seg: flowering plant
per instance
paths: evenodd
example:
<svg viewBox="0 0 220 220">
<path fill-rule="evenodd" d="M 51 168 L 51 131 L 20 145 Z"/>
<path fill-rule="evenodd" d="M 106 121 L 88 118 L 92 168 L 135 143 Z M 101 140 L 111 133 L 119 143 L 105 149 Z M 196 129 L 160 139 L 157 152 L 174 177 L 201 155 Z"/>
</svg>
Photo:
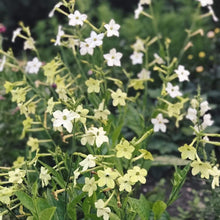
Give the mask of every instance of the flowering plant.
<svg viewBox="0 0 220 220">
<path fill-rule="evenodd" d="M 13 32 L 12 43 L 19 37 L 24 39 L 24 50 L 31 50 L 29 61 L 22 62 L 14 56 L 12 50 L 0 50 L 1 57 L 0 71 L 17 73 L 20 78 L 16 81 L 4 81 L 5 94 L 11 93 L 11 102 L 15 102 L 23 118 L 23 130 L 20 138 L 26 140 L 27 155 L 18 157 L 11 167 L 1 167 L 0 201 L 3 208 L 0 216 L 9 214 L 30 220 L 41 219 L 136 219 L 152 219 L 169 218 L 167 208 L 178 198 L 180 190 L 190 169 L 193 176 L 199 174 L 201 178 L 211 180 L 211 189 L 219 185 L 220 172 L 217 162 L 210 157 L 210 153 L 206 148 L 206 144 L 219 147 L 220 143 L 211 139 L 220 136 L 215 133 L 209 133 L 208 129 L 214 122 L 208 112 L 211 108 L 208 102 L 201 96 L 199 88 L 194 98 L 184 92 L 184 87 L 190 79 L 191 74 L 181 62 L 181 58 L 188 49 L 193 37 L 201 33 L 193 27 L 187 31 L 186 40 L 180 53 L 179 58 L 170 56 L 169 51 L 173 40 L 160 35 L 157 31 L 156 17 L 154 13 L 154 2 L 141 0 L 135 12 L 134 19 L 144 16 L 151 21 L 156 31 L 154 37 L 137 37 L 127 52 L 123 53 L 123 47 L 117 44 L 110 48 L 104 45 L 113 38 L 120 38 L 120 26 L 114 18 L 98 27 L 92 23 L 87 15 L 78 10 L 77 2 L 64 0 L 57 3 L 49 14 L 52 18 L 57 12 L 62 14 L 66 20 L 66 25 L 59 25 L 56 39 L 52 39 L 54 46 L 60 48 L 60 53 L 47 61 L 42 60 L 30 31 L 23 23 Z M 187 119 L 193 136 L 190 142 L 183 142 L 178 149 L 181 154 L 181 158 L 177 158 L 177 162 L 170 165 L 182 167 L 176 169 L 173 181 L 173 188 L 167 201 L 157 200 L 152 202 L 140 192 L 140 184 L 147 184 L 147 180 L 151 167 L 160 163 L 160 159 L 148 149 L 152 137 L 161 133 L 165 135 L 171 129 L 179 129 Z M 212 8 L 213 1 L 199 1 L 193 22 L 211 14 L 213 19 L 217 20 Z M 160 92 L 153 98 L 149 96 L 149 89 L 156 80 L 160 82 Z M 209 13 L 201 16 L 200 7 L 208 7 Z"/>
</svg>

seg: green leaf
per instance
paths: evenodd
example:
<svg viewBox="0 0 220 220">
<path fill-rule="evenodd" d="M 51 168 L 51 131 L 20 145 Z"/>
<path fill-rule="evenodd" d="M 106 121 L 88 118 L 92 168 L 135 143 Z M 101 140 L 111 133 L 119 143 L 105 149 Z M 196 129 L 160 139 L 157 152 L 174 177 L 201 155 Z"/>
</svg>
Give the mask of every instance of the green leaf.
<svg viewBox="0 0 220 220">
<path fill-rule="evenodd" d="M 38 181 L 35 181 L 33 185 L 32 186 L 31 192 L 34 198 L 37 196 L 38 188 Z"/>
<path fill-rule="evenodd" d="M 34 208 L 34 204 L 32 198 L 24 192 L 22 191 L 19 191 L 15 192 L 15 194 L 20 201 L 22 205 L 30 211 L 32 211 L 30 212 L 34 215 L 36 215 L 36 212 Z"/>
<path fill-rule="evenodd" d="M 40 212 L 39 216 L 39 220 L 51 220 L 53 216 L 56 209 L 56 207 L 49 207 L 51 208 L 47 208 Z"/>
<path fill-rule="evenodd" d="M 142 220 L 148 220 L 150 215 L 150 204 L 148 200 L 146 200 L 146 198 L 141 194 L 140 198 L 139 200 L 134 198 L 129 197 L 128 200 L 128 201 L 134 212 L 136 212 Z"/>
<path fill-rule="evenodd" d="M 42 198 L 36 198 L 34 201 L 36 208 L 38 214 L 45 209 L 50 208 L 50 205 L 49 205 L 47 200 Z"/>
<path fill-rule="evenodd" d="M 117 214 L 111 212 L 110 215 L 110 219 L 113 220 L 120 220 L 122 219 L 117 216 L 119 215 L 115 215 Z"/>
<path fill-rule="evenodd" d="M 153 204 L 152 210 L 154 214 L 154 220 L 156 220 L 160 219 L 161 216 L 166 209 L 167 207 L 166 203 L 165 203 L 162 201 L 159 200 L 157 201 Z"/>
</svg>

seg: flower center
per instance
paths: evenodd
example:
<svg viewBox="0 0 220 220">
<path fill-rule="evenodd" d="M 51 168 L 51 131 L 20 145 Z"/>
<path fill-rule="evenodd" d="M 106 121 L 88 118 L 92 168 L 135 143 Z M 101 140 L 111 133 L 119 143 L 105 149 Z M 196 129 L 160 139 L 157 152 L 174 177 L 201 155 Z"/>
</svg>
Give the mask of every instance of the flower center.
<svg viewBox="0 0 220 220">
<path fill-rule="evenodd" d="M 65 114 L 63 117 L 63 120 L 67 120 L 67 116 Z"/>
</svg>

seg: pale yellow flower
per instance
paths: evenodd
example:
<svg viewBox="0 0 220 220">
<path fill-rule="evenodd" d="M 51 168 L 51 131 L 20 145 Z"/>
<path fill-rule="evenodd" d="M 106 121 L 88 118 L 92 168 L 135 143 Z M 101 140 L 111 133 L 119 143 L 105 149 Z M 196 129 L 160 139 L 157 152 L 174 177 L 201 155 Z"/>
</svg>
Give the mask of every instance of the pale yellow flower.
<svg viewBox="0 0 220 220">
<path fill-rule="evenodd" d="M 119 144 L 115 145 L 117 146 L 115 147 L 117 151 L 116 156 L 120 158 L 121 157 L 125 157 L 127 159 L 131 159 L 132 155 L 132 153 L 135 149 L 127 140 L 123 139 L 122 139 Z"/>
<path fill-rule="evenodd" d="M 23 179 L 25 175 L 25 171 L 23 170 L 19 170 L 21 169 L 17 168 L 13 171 L 9 171 L 8 173 L 9 177 L 9 182 L 13 183 L 20 184 L 23 182 Z"/>
<path fill-rule="evenodd" d="M 194 160 L 191 164 L 191 167 L 193 167 L 192 170 L 192 175 L 194 176 L 198 174 L 199 173 L 201 173 L 201 178 L 204 178 L 209 179 L 210 171 L 211 167 L 210 163 L 206 162 L 203 162 L 195 160 L 195 162 Z"/>
<path fill-rule="evenodd" d="M 143 168 L 141 168 L 138 166 L 134 166 L 133 169 L 128 170 L 128 173 L 130 177 L 130 181 L 134 183 L 138 182 L 138 181 L 142 183 L 142 184 L 146 183 L 146 179 L 145 176 L 147 176 L 147 170 Z"/>
<path fill-rule="evenodd" d="M 100 85 L 101 81 L 93 79 L 94 78 L 88 78 L 90 79 L 85 82 L 85 83 L 88 88 L 87 87 L 87 92 L 89 93 L 96 92 L 94 93 L 99 93 L 100 91 Z"/>
<path fill-rule="evenodd" d="M 85 184 L 82 189 L 83 192 L 88 192 L 88 196 L 91 197 L 93 193 L 97 190 L 97 186 L 95 180 L 95 179 L 93 176 L 90 180 L 88 177 L 85 177 Z"/>
<path fill-rule="evenodd" d="M 121 91 L 122 90 L 118 88 L 115 93 L 114 90 L 111 94 L 111 96 L 113 100 L 113 106 L 117 106 L 119 105 L 124 106 L 126 105 L 125 100 L 127 98 L 127 94 Z"/>
<path fill-rule="evenodd" d="M 189 158 L 190 160 L 194 160 L 196 157 L 196 149 L 192 146 L 185 144 L 183 144 L 185 145 L 178 148 L 178 149 L 181 153 L 181 157 L 182 159 L 186 159 Z"/>
<path fill-rule="evenodd" d="M 128 192 L 131 192 L 132 190 L 132 185 L 135 183 L 131 182 L 130 177 L 130 175 L 129 174 L 125 174 L 125 175 L 118 178 L 119 187 L 119 191 L 123 191 L 124 190 Z"/>
</svg>

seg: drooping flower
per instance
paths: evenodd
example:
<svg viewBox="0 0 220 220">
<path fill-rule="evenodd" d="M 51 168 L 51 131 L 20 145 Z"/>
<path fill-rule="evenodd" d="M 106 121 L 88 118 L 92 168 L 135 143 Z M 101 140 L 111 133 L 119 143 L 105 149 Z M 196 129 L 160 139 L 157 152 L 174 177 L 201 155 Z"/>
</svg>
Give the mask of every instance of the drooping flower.
<svg viewBox="0 0 220 220">
<path fill-rule="evenodd" d="M 203 116 L 207 111 L 211 109 L 209 106 L 209 103 L 206 101 L 205 101 L 201 103 L 200 106 L 200 115 Z"/>
<path fill-rule="evenodd" d="M 178 85 L 174 86 L 169 82 L 167 84 L 166 90 L 169 95 L 173 98 L 177 97 L 178 96 L 182 96 L 182 94 L 179 90 L 179 86 Z"/>
<path fill-rule="evenodd" d="M 90 77 L 85 83 L 88 88 L 87 87 L 87 92 L 89 93 L 96 92 L 94 93 L 99 93 L 100 89 L 100 85 L 101 81 L 100 80 L 96 80 Z"/>
<path fill-rule="evenodd" d="M 68 15 L 69 21 L 69 25 L 73 26 L 80 25 L 82 26 L 84 21 L 87 19 L 87 15 L 85 14 L 81 14 L 77 9 L 74 13 L 73 15 L 72 13 Z"/>
<path fill-rule="evenodd" d="M 214 122 L 215 121 L 211 120 L 211 115 L 209 114 L 205 114 L 203 117 L 203 123 L 201 125 L 202 129 L 204 129 L 209 126 L 212 126 Z"/>
<path fill-rule="evenodd" d="M 163 59 L 156 53 L 153 54 L 155 55 L 153 55 L 155 59 L 155 62 L 160 65 L 165 63 Z"/>
<path fill-rule="evenodd" d="M 51 177 L 49 173 L 48 174 L 48 169 L 44 168 L 46 167 L 41 166 L 41 170 L 39 178 L 41 179 L 42 183 L 42 187 L 44 187 L 48 185 L 49 184 L 49 180 L 51 180 Z"/>
<path fill-rule="evenodd" d="M 189 158 L 190 160 L 194 160 L 196 157 L 196 149 L 192 146 L 185 144 L 183 144 L 185 145 L 178 148 L 178 149 L 181 153 L 181 157 L 182 159 L 186 159 Z"/>
<path fill-rule="evenodd" d="M 155 117 L 157 118 L 152 118 L 151 121 L 154 126 L 154 132 L 158 132 L 160 129 L 162 132 L 166 132 L 166 126 L 165 124 L 169 122 L 167 119 L 164 119 L 162 114 L 160 113 Z"/>
<path fill-rule="evenodd" d="M 209 162 L 203 162 L 196 160 L 195 160 L 191 163 L 191 167 L 193 167 L 192 170 L 192 175 L 194 176 L 198 174 L 199 173 L 201 173 L 201 178 L 204 178 L 209 179 L 210 172 L 211 166 Z"/>
<path fill-rule="evenodd" d="M 65 33 L 64 32 L 62 29 L 62 27 L 60 24 L 58 27 L 58 32 L 56 38 L 56 40 L 54 44 L 56 46 L 61 44 L 61 37 L 64 36 Z"/>
<path fill-rule="evenodd" d="M 113 93 L 112 91 L 111 96 L 113 100 L 113 106 L 115 106 L 119 105 L 124 106 L 126 105 L 125 100 L 127 98 L 127 94 L 121 91 L 122 90 L 118 88 L 115 93 L 114 91 Z"/>
<path fill-rule="evenodd" d="M 21 28 L 17 28 L 14 32 L 13 30 L 12 42 L 14 43 L 16 38 L 17 38 L 18 34 L 19 36 L 22 30 Z"/>
<path fill-rule="evenodd" d="M 134 166 L 133 169 L 129 169 L 128 172 L 129 177 L 130 175 L 130 181 L 133 183 L 135 183 L 139 181 L 140 182 L 143 184 L 146 183 L 146 179 L 145 176 L 147 176 L 147 170 L 143 168 L 141 168 L 138 166 Z"/>
<path fill-rule="evenodd" d="M 26 66 L 25 71 L 30 74 L 37 74 L 39 70 L 42 65 L 42 62 L 39 61 L 37 57 L 34 57 L 32 61 L 28 61 Z"/>
<path fill-rule="evenodd" d="M 132 62 L 133 65 L 138 64 L 142 64 L 143 62 L 143 55 L 145 55 L 141 52 L 136 52 L 135 50 L 131 56 L 130 54 L 130 60 L 131 58 Z"/>
<path fill-rule="evenodd" d="M 16 183 L 21 184 L 23 181 L 24 175 L 25 177 L 25 171 L 23 170 L 19 170 L 21 169 L 17 168 L 13 171 L 9 171 L 8 173 L 9 177 L 9 180 L 8 181 L 12 183 Z"/>
<path fill-rule="evenodd" d="M 58 127 L 62 126 L 63 125 L 64 129 L 65 127 L 70 134 L 72 131 L 73 126 L 72 121 L 73 119 L 81 117 L 76 113 L 72 111 L 70 111 L 66 109 L 64 109 L 62 113 L 60 110 L 55 111 L 53 114 L 54 119 L 53 120 L 53 127 L 57 128 Z"/>
<path fill-rule="evenodd" d="M 109 207 L 105 207 L 105 204 L 103 200 L 101 199 L 99 199 L 96 203 L 95 201 L 95 206 L 97 209 L 97 217 L 99 217 L 103 216 L 103 218 L 104 220 L 108 220 L 109 218 L 110 212 L 111 214 L 111 209 Z"/>
<path fill-rule="evenodd" d="M 108 167 L 109 168 L 107 168 L 103 170 L 98 170 L 97 174 L 98 174 L 99 179 L 98 182 L 98 186 L 102 187 L 106 185 L 106 186 L 110 188 L 114 188 L 115 187 L 115 183 L 114 180 L 119 176 L 118 172 L 114 171 L 113 169 Z"/>
<path fill-rule="evenodd" d="M 103 43 L 104 33 L 97 34 L 95 31 L 91 31 L 90 36 L 90 37 L 86 39 L 86 41 L 89 45 L 90 47 L 94 48 L 102 45 Z"/>
<path fill-rule="evenodd" d="M 131 192 L 132 190 L 132 185 L 135 183 L 131 182 L 130 177 L 130 175 L 128 174 L 124 174 L 126 175 L 122 176 L 117 179 L 119 184 L 119 191 L 123 191 L 124 190 L 128 192 Z"/>
<path fill-rule="evenodd" d="M 36 49 L 35 46 L 35 42 L 33 38 L 31 37 L 29 37 L 24 43 L 24 50 L 30 49 L 31 50 L 35 50 Z"/>
<path fill-rule="evenodd" d="M 121 157 L 125 157 L 127 159 L 131 159 L 132 156 L 132 152 L 136 149 L 127 141 L 128 140 L 122 139 L 119 144 L 117 144 L 115 148 L 116 148 L 117 154 L 116 152 L 116 156 L 120 158 Z"/>
<path fill-rule="evenodd" d="M 138 7 L 134 12 L 135 13 L 134 18 L 137 19 L 138 19 L 140 15 L 143 10 L 143 8 L 139 2 Z"/>
<path fill-rule="evenodd" d="M 88 196 L 91 197 L 93 193 L 97 190 L 97 187 L 96 182 L 94 177 L 93 176 L 90 180 L 88 177 L 85 177 L 85 184 L 82 189 L 83 192 L 88 192 Z"/>
<path fill-rule="evenodd" d="M 84 160 L 79 163 L 79 165 L 83 167 L 82 171 L 85 171 L 89 168 L 95 167 L 96 166 L 96 162 L 95 161 L 96 157 L 95 157 L 91 154 L 89 154 Z"/>
<path fill-rule="evenodd" d="M 215 189 L 215 186 L 219 186 L 220 171 L 217 167 L 218 166 L 214 166 L 210 171 L 210 175 L 214 176 L 213 177 L 212 184 L 211 183 L 212 189 Z"/>
<path fill-rule="evenodd" d="M 190 73 L 187 69 L 186 71 L 185 68 L 183 65 L 179 65 L 178 67 L 179 68 L 173 71 L 177 74 L 177 75 L 179 79 L 180 82 L 187 81 L 189 81 L 188 75 L 189 77 Z"/>
<path fill-rule="evenodd" d="M 104 54 L 104 57 L 107 62 L 107 65 L 110 66 L 121 66 L 121 64 L 120 60 L 122 56 L 122 53 L 118 52 L 117 52 L 115 48 L 114 48 L 110 50 L 108 54 Z"/>
<path fill-rule="evenodd" d="M 189 107 L 187 113 L 186 118 L 190 120 L 195 124 L 197 120 L 197 110 L 193 108 Z"/>
<path fill-rule="evenodd" d="M 113 19 L 111 19 L 109 23 L 110 24 L 105 24 L 104 27 L 106 28 L 107 32 L 107 37 L 115 36 L 119 37 L 119 32 L 118 30 L 120 29 L 120 25 L 114 22 L 116 21 Z"/>
<path fill-rule="evenodd" d="M 53 8 L 50 12 L 48 16 L 51 17 L 55 16 L 54 15 L 54 13 L 58 7 L 59 8 L 64 4 L 62 2 L 58 2 Z"/>
</svg>

